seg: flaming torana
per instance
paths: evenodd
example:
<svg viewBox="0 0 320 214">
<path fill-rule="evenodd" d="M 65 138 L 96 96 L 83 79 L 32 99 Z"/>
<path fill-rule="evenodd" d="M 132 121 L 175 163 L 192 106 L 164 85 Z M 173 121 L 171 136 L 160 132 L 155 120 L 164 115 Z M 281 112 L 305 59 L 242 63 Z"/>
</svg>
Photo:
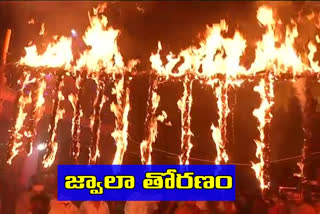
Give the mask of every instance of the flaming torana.
<svg viewBox="0 0 320 214">
<path fill-rule="evenodd" d="M 293 20 L 291 25 L 286 27 L 285 39 L 281 39 L 277 32 L 281 21 L 276 19 L 271 8 L 262 5 L 257 12 L 257 19 L 259 23 L 265 30 L 261 40 L 256 43 L 255 59 L 248 70 L 240 64 L 240 59 L 246 48 L 246 41 L 244 36 L 237 30 L 232 37 L 223 36 L 228 30 L 228 24 L 223 20 L 219 23 L 207 27 L 205 38 L 198 47 L 192 46 L 175 55 L 171 53 L 166 56 L 166 62 L 162 61 L 160 56 L 161 46 L 159 41 L 158 53 L 152 53 L 150 59 L 151 63 L 149 96 L 147 104 L 147 114 L 145 122 L 145 137 L 141 144 L 141 160 L 143 164 L 152 164 L 152 145 L 156 141 L 158 121 L 162 121 L 166 116 L 165 112 L 157 117 L 157 109 L 161 98 L 157 93 L 158 84 L 169 79 L 180 81 L 183 86 L 183 94 L 177 104 L 181 112 L 181 147 L 180 164 L 189 164 L 190 153 L 192 148 L 191 139 L 192 135 L 191 126 L 192 88 L 193 82 L 197 80 L 212 87 L 213 92 L 216 96 L 219 116 L 218 123 L 211 126 L 213 141 L 216 145 L 217 155 L 215 164 L 226 164 L 229 160 L 227 149 L 227 119 L 230 111 L 229 107 L 228 96 L 230 89 L 240 86 L 244 81 L 259 78 L 259 83 L 253 90 L 260 94 L 261 102 L 260 107 L 253 111 L 253 115 L 257 118 L 259 135 L 255 141 L 257 146 L 256 155 L 258 162 L 253 162 L 252 166 L 260 183 L 261 189 L 269 188 L 270 184 L 268 170 L 270 159 L 269 130 L 274 100 L 273 83 L 278 79 L 288 79 L 294 81 L 309 71 L 317 78 L 320 69 L 318 62 L 314 60 L 314 55 L 317 49 L 315 44 L 320 42 L 319 37 L 315 34 L 314 41 L 309 41 L 307 53 L 299 54 L 294 47 L 294 43 L 298 35 L 297 25 Z M 45 102 L 43 94 L 47 85 L 43 76 L 49 68 L 54 68 L 57 80 L 52 118 L 49 129 L 50 136 L 46 154 L 43 161 L 44 166 L 48 167 L 53 164 L 59 144 L 56 139 L 56 132 L 59 120 L 63 118 L 64 110 L 60 104 L 65 98 L 62 94 L 65 75 L 75 77 L 77 93 L 71 94 L 68 98 L 73 107 L 74 113 L 72 122 L 73 154 L 76 163 L 79 157 L 80 145 L 80 122 L 83 115 L 79 99 L 83 86 L 83 82 L 87 79 L 93 79 L 97 86 L 97 91 L 90 125 L 93 137 L 90 148 L 89 164 L 95 164 L 100 156 L 99 145 L 102 108 L 106 100 L 105 93 L 105 86 L 107 82 L 114 82 L 112 93 L 116 96 L 116 102 L 111 104 L 110 109 L 115 115 L 115 129 L 112 134 L 117 146 L 113 164 L 121 164 L 128 144 L 128 116 L 130 109 L 129 97 L 130 93 L 129 86 L 131 78 L 136 74 L 132 72 L 138 61 L 132 60 L 125 64 L 119 51 L 117 40 L 119 31 L 109 27 L 107 18 L 99 13 L 102 11 L 101 7 L 94 9 L 93 15 L 89 16 L 90 24 L 83 37 L 84 43 L 92 48 L 84 50 L 78 59 L 74 59 L 72 51 L 72 38 L 61 37 L 48 45 L 46 50 L 43 54 L 39 54 L 35 45 L 26 47 L 26 55 L 20 59 L 19 64 L 31 70 L 36 69 L 41 72 L 34 78 L 25 70 L 21 76 L 16 119 L 11 133 L 9 162 L 27 146 L 30 155 L 38 122 L 41 118 Z M 31 122 L 25 121 L 27 113 L 25 105 L 33 104 Z M 24 87 L 29 84 L 35 84 L 34 89 L 30 95 L 24 94 Z M 309 16 L 309 22 L 317 15 Z M 302 169 L 300 176 L 304 176 Z"/>
</svg>

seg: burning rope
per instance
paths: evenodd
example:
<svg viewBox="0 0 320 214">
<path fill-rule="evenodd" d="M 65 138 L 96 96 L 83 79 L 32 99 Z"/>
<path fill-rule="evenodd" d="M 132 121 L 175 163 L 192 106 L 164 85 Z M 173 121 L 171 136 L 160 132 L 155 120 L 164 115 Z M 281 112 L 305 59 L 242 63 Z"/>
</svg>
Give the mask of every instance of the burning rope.
<svg viewBox="0 0 320 214">
<path fill-rule="evenodd" d="M 18 92 L 17 99 L 17 108 L 15 120 L 15 124 L 11 131 L 11 134 L 9 144 L 9 151 L 7 163 L 10 164 L 12 163 L 12 159 L 17 155 L 18 155 L 20 151 L 23 144 L 23 136 L 20 132 L 23 127 L 24 121 L 27 115 L 27 113 L 25 113 L 25 108 L 27 104 L 31 103 L 31 94 L 27 95 L 24 92 L 25 87 L 31 82 L 34 80 L 30 80 L 30 74 L 26 74 L 28 73 L 24 71 L 19 81 L 20 84 L 21 82 L 21 87 Z"/>
<path fill-rule="evenodd" d="M 215 161 L 216 164 L 226 164 L 228 161 L 228 156 L 226 151 L 227 137 L 227 118 L 230 111 L 228 104 L 228 84 L 224 81 L 219 81 L 219 85 L 215 87 L 215 93 L 218 100 L 217 101 L 219 119 L 218 120 L 218 126 L 215 126 L 213 123 L 211 127 L 212 131 L 212 137 L 216 145 L 217 155 L 217 157 Z"/>
<path fill-rule="evenodd" d="M 256 153 L 256 157 L 261 161 L 257 163 L 252 163 L 252 169 L 255 171 L 257 179 L 259 180 L 261 190 L 268 189 L 270 186 L 269 168 L 270 166 L 270 141 L 269 136 L 270 124 L 272 117 L 271 109 L 274 103 L 273 98 L 274 98 L 273 81 L 273 76 L 270 72 L 269 74 L 267 74 L 265 79 L 261 79 L 258 86 L 254 87 L 254 91 L 258 92 L 262 101 L 260 107 L 254 110 L 253 114 L 258 120 L 259 124 L 258 129 L 260 134 L 258 139 L 255 140 L 257 148 Z"/>
<path fill-rule="evenodd" d="M 294 174 L 295 176 L 300 177 L 302 182 L 303 182 L 307 181 L 308 177 L 308 170 L 306 170 L 306 165 L 308 165 L 309 159 L 311 155 L 312 151 L 311 147 L 312 143 L 312 130 L 310 118 L 312 118 L 313 108 L 312 102 L 313 100 L 311 89 L 311 78 L 307 77 L 306 77 L 294 82 L 294 86 L 296 87 L 298 100 L 299 100 L 302 114 L 303 121 L 302 125 L 304 136 L 301 161 L 300 160 L 297 164 L 299 168 L 300 172 Z"/>
<path fill-rule="evenodd" d="M 26 149 L 29 157 L 32 153 L 32 147 L 35 140 L 35 138 L 37 134 L 37 126 L 43 114 L 44 108 L 45 110 L 44 103 L 45 103 L 44 92 L 46 88 L 46 83 L 44 79 L 44 75 L 41 75 L 40 80 L 35 83 L 36 84 L 36 88 L 32 93 L 33 97 L 32 102 L 33 103 L 32 108 L 32 115 L 30 120 L 30 124 L 29 124 L 27 133 L 25 135 L 27 136 L 27 140 Z"/>
<path fill-rule="evenodd" d="M 83 115 L 83 113 L 81 109 L 80 100 L 80 96 L 81 96 L 84 85 L 84 83 L 86 79 L 86 73 L 87 72 L 83 71 L 80 76 L 79 74 L 76 79 L 76 83 L 77 93 L 75 94 L 69 95 L 68 99 L 71 103 L 74 111 L 73 115 L 71 133 L 72 131 L 73 147 L 73 158 L 76 164 L 78 160 L 80 153 L 80 145 L 81 119 Z"/>
<path fill-rule="evenodd" d="M 117 103 L 111 103 L 110 110 L 114 113 L 116 118 L 115 123 L 115 129 L 112 136 L 116 142 L 116 151 L 115 156 L 113 162 L 114 165 L 120 165 L 123 161 L 123 157 L 127 147 L 128 141 L 128 116 L 130 108 L 129 97 L 130 90 L 129 89 L 129 80 L 127 75 L 123 74 L 122 75 L 121 79 L 115 82 L 115 86 L 112 90 L 112 94 L 115 94 L 116 96 Z"/>
<path fill-rule="evenodd" d="M 181 112 L 181 154 L 179 158 L 180 162 L 180 164 L 184 165 L 188 165 L 189 163 L 189 158 L 192 147 L 191 140 L 191 136 L 193 135 L 191 131 L 191 118 L 192 96 L 192 88 L 193 82 L 187 74 L 183 82 L 183 89 L 184 87 L 183 95 L 179 101 L 178 102 L 178 106 Z"/>
<path fill-rule="evenodd" d="M 97 160 L 100 156 L 99 145 L 100 138 L 101 118 L 101 114 L 102 108 L 106 100 L 106 97 L 104 96 L 105 88 L 105 75 L 101 73 L 98 80 L 96 80 L 97 86 L 97 95 L 94 104 L 94 110 L 90 120 L 91 122 L 90 126 L 92 131 L 93 135 L 91 143 L 89 158 L 89 164 L 95 164 Z"/>
<path fill-rule="evenodd" d="M 62 88 L 64 85 L 64 74 L 60 73 L 59 72 L 58 77 L 56 84 L 55 97 L 53 107 L 53 111 L 51 121 L 49 128 L 49 137 L 50 135 L 48 146 L 48 150 L 44 158 L 43 163 L 43 164 L 45 168 L 50 167 L 53 163 L 54 162 L 56 153 L 57 153 L 58 145 L 56 138 L 56 133 L 59 120 L 61 120 L 62 119 L 65 112 L 65 110 L 61 108 L 61 101 L 64 100 L 64 96 L 62 94 Z"/>
<path fill-rule="evenodd" d="M 158 120 L 155 114 L 156 114 L 157 109 L 160 101 L 160 97 L 157 93 L 156 91 L 158 87 L 158 81 L 152 75 L 151 79 L 151 83 L 149 87 L 149 94 L 147 104 L 147 112 L 145 122 L 145 138 L 140 145 L 141 160 L 143 164 L 149 164 L 149 166 L 152 162 L 151 159 L 152 148 L 152 144 L 155 142 L 157 134 L 157 122 Z"/>
</svg>

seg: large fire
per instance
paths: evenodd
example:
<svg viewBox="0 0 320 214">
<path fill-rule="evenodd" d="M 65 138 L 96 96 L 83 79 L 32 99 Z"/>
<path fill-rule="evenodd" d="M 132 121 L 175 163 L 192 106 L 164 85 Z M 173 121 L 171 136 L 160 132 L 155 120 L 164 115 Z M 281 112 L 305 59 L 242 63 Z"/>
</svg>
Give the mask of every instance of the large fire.
<svg viewBox="0 0 320 214">
<path fill-rule="evenodd" d="M 157 132 L 157 111 L 160 100 L 157 90 L 159 83 L 170 79 L 180 81 L 183 87 L 183 93 L 178 103 L 178 107 L 181 113 L 181 154 L 179 158 L 179 164 L 189 164 L 190 154 L 192 148 L 191 111 L 193 98 L 192 93 L 193 82 L 197 80 L 211 86 L 217 99 L 218 121 L 211 126 L 213 140 L 217 151 L 216 164 L 227 164 L 230 158 L 227 153 L 227 121 L 230 111 L 228 97 L 231 88 L 239 87 L 246 79 L 253 81 L 254 77 L 260 77 L 259 83 L 253 90 L 260 94 L 261 102 L 260 107 L 253 111 L 253 115 L 257 118 L 259 135 L 255 141 L 257 147 L 256 156 L 259 161 L 252 166 L 260 183 L 261 189 L 269 188 L 268 167 L 270 160 L 270 141 L 268 135 L 272 112 L 274 94 L 273 83 L 284 75 L 286 79 L 294 80 L 308 71 L 317 74 L 320 70 L 319 62 L 314 60 L 317 49 L 316 44 L 320 42 L 319 36 L 315 34 L 314 41 L 308 41 L 307 53 L 299 53 L 294 46 L 299 35 L 296 22 L 292 20 L 291 24 L 287 26 L 284 38 L 279 30 L 282 24 L 281 20 L 277 19 L 272 9 L 263 5 L 257 12 L 257 19 L 260 25 L 265 31 L 260 41 L 256 42 L 255 59 L 248 69 L 239 62 L 246 49 L 247 43 L 244 35 L 237 31 L 230 37 L 226 36 L 228 26 L 225 20 L 207 27 L 204 38 L 198 46 L 190 46 L 176 55 L 170 52 L 166 57 L 166 62 L 162 61 L 160 52 L 162 48 L 160 41 L 158 45 L 158 52 L 151 55 L 150 60 L 152 69 L 145 125 L 145 136 L 140 146 L 142 164 L 151 164 L 152 146 L 156 140 Z M 47 153 L 43 162 L 46 168 L 53 164 L 58 147 L 56 132 L 59 120 L 63 118 L 64 109 L 59 105 L 64 98 L 62 94 L 63 80 L 66 75 L 70 75 L 75 78 L 77 92 L 68 96 L 73 108 L 72 130 L 73 144 L 73 155 L 76 163 L 80 153 L 80 137 L 82 110 L 79 99 L 81 93 L 85 79 L 93 79 L 98 87 L 94 103 L 94 109 L 90 119 L 90 125 L 92 133 L 92 139 L 90 150 L 89 164 L 95 164 L 99 159 L 101 152 L 99 148 L 102 106 L 106 103 L 105 87 L 107 80 L 115 83 L 111 93 L 116 96 L 116 101 L 111 103 L 110 109 L 115 115 L 115 128 L 112 135 L 116 143 L 116 152 L 112 164 L 122 164 L 128 143 L 128 132 L 130 104 L 129 100 L 130 94 L 129 86 L 131 78 L 135 73 L 131 72 L 138 61 L 132 60 L 126 65 L 123 61 L 117 42 L 119 31 L 108 26 L 108 19 L 100 13 L 105 9 L 105 4 L 94 9 L 93 15 L 89 15 L 90 25 L 82 38 L 87 47 L 76 60 L 72 52 L 72 38 L 64 37 L 56 37 L 43 53 L 39 53 L 35 44 L 26 48 L 26 55 L 20 59 L 19 64 L 30 68 L 43 67 L 57 68 L 57 80 L 52 118 L 49 130 L 50 135 Z M 38 82 L 37 89 L 32 93 L 35 101 L 33 109 L 32 126 L 26 132 L 25 137 L 30 138 L 28 147 L 32 148 L 37 125 L 42 115 L 44 100 L 43 94 L 46 87 L 43 77 L 31 80 L 30 74 L 24 73 L 21 80 L 21 88 L 18 100 L 18 111 L 11 135 L 10 147 L 11 151 L 8 163 L 21 151 L 23 143 L 23 132 L 26 115 L 25 108 L 32 100 L 31 95 L 26 95 L 23 91 L 25 86 L 34 81 Z M 29 148 L 29 154 L 33 151 Z"/>
</svg>

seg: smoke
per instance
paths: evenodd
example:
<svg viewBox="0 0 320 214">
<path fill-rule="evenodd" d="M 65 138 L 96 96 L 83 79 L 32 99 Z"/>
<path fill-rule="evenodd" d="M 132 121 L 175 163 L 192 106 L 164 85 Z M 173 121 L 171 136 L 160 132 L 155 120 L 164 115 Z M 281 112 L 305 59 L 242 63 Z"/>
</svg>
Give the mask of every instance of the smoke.
<svg viewBox="0 0 320 214">
<path fill-rule="evenodd" d="M 305 112 L 306 105 L 307 99 L 305 93 L 306 95 L 306 78 L 301 78 L 299 79 L 293 83 L 293 87 L 294 87 L 296 91 L 296 95 L 298 99 L 300 104 L 301 112 Z"/>
</svg>

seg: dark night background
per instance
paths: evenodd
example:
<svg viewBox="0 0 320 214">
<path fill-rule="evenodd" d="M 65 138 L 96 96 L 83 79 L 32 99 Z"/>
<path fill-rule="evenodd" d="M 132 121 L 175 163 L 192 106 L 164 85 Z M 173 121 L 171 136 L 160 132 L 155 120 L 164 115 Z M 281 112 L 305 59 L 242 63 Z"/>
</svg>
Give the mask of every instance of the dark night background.
<svg viewBox="0 0 320 214">
<path fill-rule="evenodd" d="M 190 1 L 186 2 L 109 2 L 106 14 L 111 26 L 121 31 L 118 44 L 125 61 L 136 58 L 141 60 L 140 70 L 150 71 L 149 56 L 157 51 L 157 41 L 162 41 L 163 55 L 171 51 L 175 53 L 182 49 L 199 42 L 206 26 L 217 22 L 221 19 L 226 19 L 232 36 L 235 28 L 239 30 L 247 41 L 247 49 L 241 60 L 244 64 L 250 64 L 254 56 L 254 50 L 255 42 L 260 39 L 264 29 L 259 26 L 256 18 L 257 2 L 207 2 Z M 9 51 L 8 63 L 16 62 L 24 53 L 24 48 L 30 40 L 40 45 L 50 40 L 51 36 L 56 35 L 70 36 L 70 29 L 76 29 L 81 36 L 88 25 L 88 13 L 99 2 L 37 2 L 0 2 L 0 46 L 4 37 L 6 28 L 12 28 L 12 38 Z M 250 83 L 246 82 L 240 87 L 230 93 L 230 103 L 232 112 L 228 119 L 228 152 L 231 163 L 251 164 L 251 160 L 256 162 L 255 154 L 256 146 L 253 139 L 258 136 L 257 121 L 252 114 L 253 109 L 258 107 L 260 102 L 259 96 L 252 90 L 256 82 Z M 271 127 L 271 160 L 275 160 L 300 155 L 303 141 L 303 133 L 301 127 L 301 115 L 298 101 L 294 94 L 292 86 L 286 82 L 280 82 L 275 85 L 276 98 Z M 216 99 L 211 88 L 196 82 L 193 89 L 192 122 L 192 142 L 194 146 L 191 153 L 191 164 L 212 164 L 216 156 L 215 146 L 212 140 L 210 127 L 212 122 L 217 123 L 217 114 Z M 179 155 L 180 149 L 180 112 L 176 104 L 182 93 L 182 87 L 180 83 L 166 83 L 160 86 L 159 91 L 161 98 L 158 112 L 166 111 L 173 127 L 160 124 L 158 129 L 159 133 L 154 148 Z M 124 164 L 140 164 L 140 151 L 139 144 L 143 138 L 144 122 L 148 89 L 148 79 L 145 75 L 132 80 L 130 87 L 131 92 L 130 97 L 131 109 L 129 115 L 129 144 L 125 157 Z M 25 157 L 17 157 L 11 167 L 4 164 L 7 143 L 9 138 L 8 131 L 12 125 L 14 103 L 6 103 L 0 118 L 0 133 L 1 169 L 6 175 L 1 178 L 12 177 L 19 178 Z M 104 114 L 103 123 L 106 131 L 102 132 L 101 141 L 101 164 L 111 164 L 116 146 L 110 135 L 114 125 L 114 116 L 109 110 L 109 105 L 115 99 L 110 94 L 111 84 L 105 94 L 110 98 L 103 107 Z M 65 164 L 70 163 L 71 125 L 71 120 L 65 120 L 59 124 L 58 130 L 59 150 L 56 158 L 58 163 Z M 296 164 L 299 159 L 281 162 L 272 165 L 272 176 L 274 184 L 288 185 L 296 180 L 292 174 L 298 170 Z M 294 2 L 272 2 L 273 6 L 284 23 L 288 22 L 291 17 L 296 17 L 301 8 L 311 8 L 318 10 L 320 3 Z M 238 188 L 246 188 L 255 189 L 258 185 L 252 185 L 256 180 L 250 165 L 239 165 L 237 169 L 237 176 Z M 86 94 L 81 97 L 86 119 L 89 118 L 95 93 L 95 86 L 89 80 L 86 85 Z M 154 164 L 175 164 L 179 162 L 177 156 L 154 150 L 152 157 Z M 85 125 L 82 129 L 82 142 L 81 158 L 83 165 L 87 162 L 88 145 L 90 141 L 90 129 Z M 48 137 L 47 129 L 50 115 L 46 114 L 40 122 L 37 142 L 45 142 Z M 315 115 L 313 133 L 314 145 L 313 152 L 319 151 L 320 129 L 320 117 Z M 8 82 L 15 87 L 17 69 L 12 66 L 8 66 L 7 73 Z M 64 90 L 66 96 L 73 91 L 73 80 L 69 78 Z M 46 35 L 43 39 L 38 34 L 42 22 L 46 23 Z M 302 36 L 308 37 L 308 32 L 314 30 L 303 25 Z M 314 98 L 320 97 L 320 92 L 316 83 L 314 89 Z M 73 112 L 70 103 L 66 102 L 64 104 L 68 112 Z M 27 22 L 33 17 L 35 24 L 29 26 Z M 50 101 L 50 89 L 46 99 Z M 197 159 L 211 160 L 211 162 L 205 162 Z M 53 87 L 53 83 L 47 87 Z M 143 12 L 137 9 L 142 8 Z"/>
</svg>

